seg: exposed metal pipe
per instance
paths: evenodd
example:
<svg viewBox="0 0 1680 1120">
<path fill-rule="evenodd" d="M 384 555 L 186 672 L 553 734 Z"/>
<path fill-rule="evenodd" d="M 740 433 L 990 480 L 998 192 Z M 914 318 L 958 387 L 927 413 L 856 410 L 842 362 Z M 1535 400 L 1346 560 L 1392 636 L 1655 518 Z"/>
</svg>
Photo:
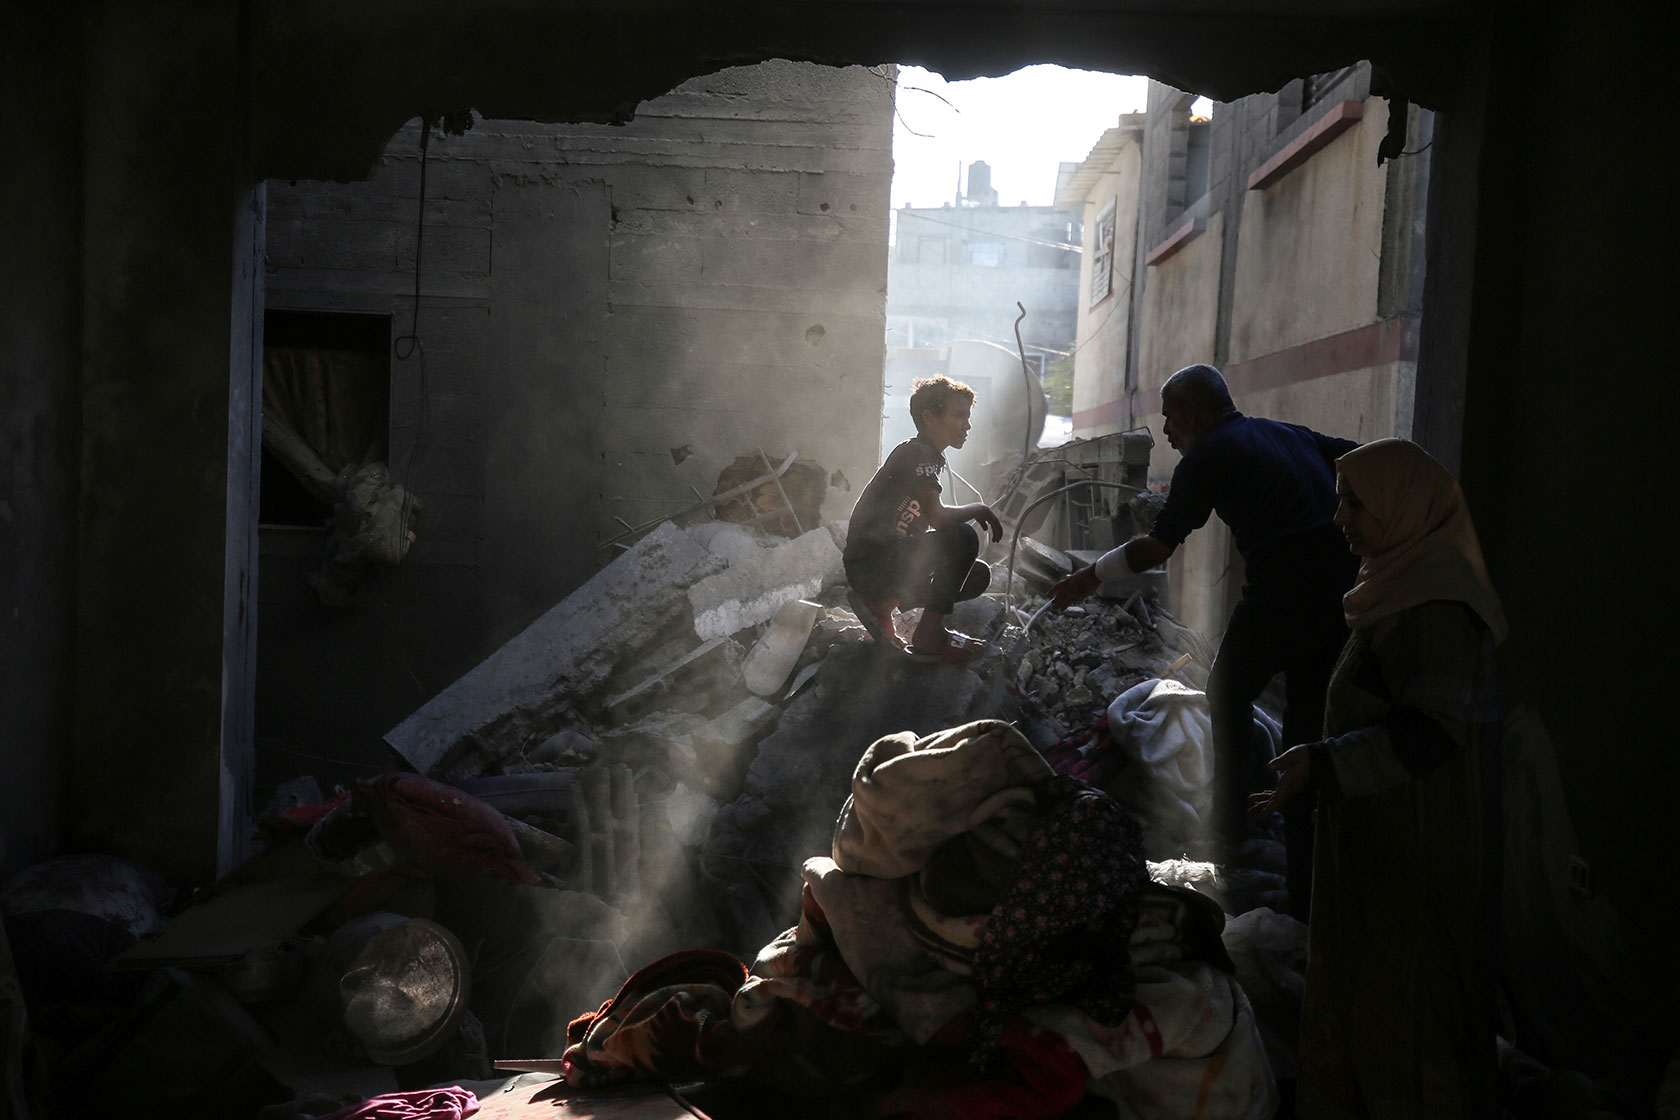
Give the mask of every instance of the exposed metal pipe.
<svg viewBox="0 0 1680 1120">
<path fill-rule="evenodd" d="M 1082 479 L 1065 485 L 1032 501 L 1022 511 L 1018 518 L 1012 535 L 1008 564 L 1008 576 L 1004 590 L 1004 617 L 1008 618 L 1015 563 L 1019 539 L 1029 513 L 1038 506 L 1054 497 L 1083 486 L 1092 486 L 1127 491 L 1136 494 L 1144 492 L 1142 488 L 1123 483 L 1116 483 L 1095 479 Z"/>
<path fill-rule="evenodd" d="M 1027 315 L 1022 301 L 1016 301 L 1020 312 L 1014 323 L 1014 331 L 1027 392 L 1026 403 L 1027 422 L 1025 431 L 1021 467 L 1023 473 L 1031 452 L 1032 436 L 1032 396 L 1034 389 L 1034 379 L 1026 362 L 1019 324 Z"/>
</svg>

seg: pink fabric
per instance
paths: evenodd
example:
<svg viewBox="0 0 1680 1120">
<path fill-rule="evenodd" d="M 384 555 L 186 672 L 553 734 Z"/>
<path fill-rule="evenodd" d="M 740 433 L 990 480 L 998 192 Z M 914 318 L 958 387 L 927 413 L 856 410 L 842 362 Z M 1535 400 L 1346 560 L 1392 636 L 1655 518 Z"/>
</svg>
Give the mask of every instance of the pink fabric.
<svg viewBox="0 0 1680 1120">
<path fill-rule="evenodd" d="M 479 1111 L 479 1103 L 474 1093 L 458 1086 L 399 1092 L 377 1096 L 334 1112 L 318 1120 L 464 1120 Z"/>
</svg>

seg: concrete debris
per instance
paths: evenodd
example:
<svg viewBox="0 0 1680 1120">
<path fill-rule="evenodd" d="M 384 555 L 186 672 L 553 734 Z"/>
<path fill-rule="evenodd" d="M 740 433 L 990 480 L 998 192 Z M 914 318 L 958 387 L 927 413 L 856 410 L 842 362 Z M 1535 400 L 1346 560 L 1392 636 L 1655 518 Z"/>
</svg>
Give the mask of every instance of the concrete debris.
<svg viewBox="0 0 1680 1120">
<path fill-rule="evenodd" d="M 526 758 L 533 764 L 559 765 L 568 759 L 593 759 L 599 746 L 597 740 L 574 728 L 564 728 L 547 738 L 526 754 Z"/>
<path fill-rule="evenodd" d="M 727 670 L 739 667 L 742 655 L 740 647 L 726 636 L 720 635 L 712 638 L 682 656 L 669 667 L 640 681 L 626 691 L 607 699 L 603 707 L 607 716 L 616 722 L 648 709 L 675 689 L 692 685 L 709 674 L 715 679 L 726 679 Z"/>
<path fill-rule="evenodd" d="M 776 723 L 782 711 L 774 704 L 755 696 L 749 696 L 696 731 L 691 738 L 695 759 L 695 776 L 699 787 L 715 797 L 730 801 L 738 794 L 748 766 L 760 741 Z"/>
<path fill-rule="evenodd" d="M 842 580 L 841 551 L 827 527 L 815 528 L 779 548 L 763 550 L 724 571 L 697 581 L 687 591 L 692 606 L 695 632 L 704 640 L 733 634 L 769 620 L 784 603 L 813 598 L 826 586 L 832 586 Z"/>
<path fill-rule="evenodd" d="M 696 847 L 704 841 L 707 832 L 722 803 L 702 790 L 679 781 L 666 799 L 666 814 L 678 842 L 689 847 Z"/>
<path fill-rule="evenodd" d="M 689 608 L 686 591 L 691 584 L 718 571 L 725 563 L 676 526 L 665 522 L 518 635 L 387 733 L 384 740 L 417 771 L 428 774 L 453 752 L 468 746 L 493 755 L 520 746 L 536 729 L 546 734 L 558 729 L 537 727 L 557 694 L 588 698 L 611 676 L 615 667 Z"/>
<path fill-rule="evenodd" d="M 1057 550 L 1029 536 L 1022 536 L 1018 541 L 1015 572 L 1047 588 L 1071 573 L 1078 566 L 1070 554 Z"/>
<path fill-rule="evenodd" d="M 777 611 L 768 628 L 753 646 L 742 664 L 743 679 L 750 690 L 760 696 L 769 696 L 781 688 L 802 654 L 815 621 L 824 611 L 822 604 L 808 600 L 800 599 L 783 604 Z"/>
<path fill-rule="evenodd" d="M 730 522 L 712 520 L 695 523 L 686 530 L 693 538 L 715 556 L 732 565 L 745 563 L 761 552 L 781 542 L 780 538 L 773 540 L 744 526 Z"/>
</svg>

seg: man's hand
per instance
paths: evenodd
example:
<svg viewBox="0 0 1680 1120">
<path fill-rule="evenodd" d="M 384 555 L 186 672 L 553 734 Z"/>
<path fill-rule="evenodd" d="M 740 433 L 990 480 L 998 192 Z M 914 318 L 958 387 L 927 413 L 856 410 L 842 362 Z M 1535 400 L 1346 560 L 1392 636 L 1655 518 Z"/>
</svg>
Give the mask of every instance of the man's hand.
<svg viewBox="0 0 1680 1120">
<path fill-rule="evenodd" d="M 1093 594 L 1101 585 L 1101 579 L 1097 576 L 1094 565 L 1086 565 L 1057 583 L 1050 591 L 1050 598 L 1052 609 L 1059 611 Z"/>
<path fill-rule="evenodd" d="M 1292 747 L 1268 762 L 1268 768 L 1279 771 L 1279 775 L 1275 789 L 1259 792 L 1250 795 L 1250 817 L 1261 819 L 1284 806 L 1310 787 L 1312 780 L 1312 757 L 1306 743 Z"/>
<path fill-rule="evenodd" d="M 973 520 L 989 532 L 993 543 L 1000 541 L 1004 532 L 1002 523 L 990 507 L 981 503 L 976 506 Z"/>
</svg>

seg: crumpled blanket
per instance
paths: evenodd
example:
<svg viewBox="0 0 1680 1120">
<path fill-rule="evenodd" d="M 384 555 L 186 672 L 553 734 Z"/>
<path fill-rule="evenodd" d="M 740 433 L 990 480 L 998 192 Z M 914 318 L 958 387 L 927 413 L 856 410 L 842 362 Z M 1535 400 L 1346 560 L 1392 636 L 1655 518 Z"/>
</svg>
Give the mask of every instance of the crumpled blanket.
<svg viewBox="0 0 1680 1120">
<path fill-rule="evenodd" d="M 1027 1005 L 1067 998 L 1104 1023 L 1118 1024 L 1128 1011 L 1132 981 L 1126 945 L 1136 914 L 1136 894 L 1145 877 L 1136 821 L 1108 795 L 1072 778 L 1058 777 L 1020 732 L 1000 720 L 982 720 L 920 738 L 908 733 L 884 737 L 867 749 L 854 774 L 853 791 L 838 820 L 833 844 L 834 862 L 842 871 L 884 878 L 922 876 L 911 892 L 926 901 L 924 928 L 933 935 L 938 915 L 970 919 L 985 913 L 978 944 L 968 961 L 978 995 L 973 1060 L 981 1066 L 995 1057 L 1004 1025 Z M 953 964 L 958 956 L 936 934 L 925 943 Z M 983 838 L 975 845 L 961 838 L 971 835 Z"/>
<path fill-rule="evenodd" d="M 712 950 L 691 950 L 673 953 L 637 970 L 598 1011 L 584 1013 L 569 1023 L 562 1069 L 569 1085 L 592 1087 L 646 1074 L 672 1081 L 740 1073 L 749 1063 L 729 1020 L 731 1003 L 747 978 L 747 967 L 730 954 Z"/>
<path fill-rule="evenodd" d="M 956 1021 L 971 1021 L 985 996 L 974 969 L 997 906 L 1007 897 L 1022 921 L 1037 923 L 1036 899 L 1016 895 L 1055 873 L 1041 858 L 1066 845 L 1056 844 L 1023 863 L 1053 806 L 1020 795 L 1055 783 L 1088 790 L 1066 778 L 1048 778 L 1016 731 L 995 721 L 981 721 L 928 737 L 894 736 L 873 745 L 856 769 L 851 796 L 836 828 L 832 859 L 806 861 L 807 889 L 827 913 L 838 949 L 860 981 L 914 1040 L 925 1044 Z M 1182 1115 L 1189 1102 L 1199 1102 L 1197 1115 L 1259 1117 L 1275 1108 L 1276 1091 L 1254 1019 L 1220 939 L 1224 918 L 1217 905 L 1191 891 L 1144 883 L 1140 858 L 1135 918 L 1123 938 L 1136 987 L 1133 1003 L 1116 1016 L 1092 1015 L 1067 997 L 1040 996 L 1022 1014 L 1062 1036 L 1111 1095 L 1144 1117 Z"/>
<path fill-rule="evenodd" d="M 972 967 L 980 996 L 974 1061 L 983 1065 L 997 1050 L 1004 1025 L 1026 1007 L 1053 1000 L 1069 1001 L 1100 1023 L 1117 1026 L 1130 1010 L 1134 986 L 1128 943 L 1138 915 L 1138 895 L 1146 877 L 1137 821 L 1108 795 L 1073 778 L 1055 776 L 1037 785 L 1042 821 L 1016 863 L 1011 886 L 988 915 Z"/>
<path fill-rule="evenodd" d="M 570 1023 L 562 1071 L 569 1085 L 587 1089 L 644 1077 L 671 1082 L 742 1075 L 798 1095 L 828 1095 L 862 1083 L 893 1062 L 909 1041 L 846 967 L 835 948 L 823 914 L 806 891 L 799 923 L 761 949 L 750 971 L 739 959 L 717 950 L 687 950 L 671 954 L 637 970 L 599 1010 L 581 1015 Z"/>
<path fill-rule="evenodd" d="M 1068 1003 L 1050 1003 L 1027 1009 L 1021 1018 L 1050 1029 L 1076 1052 L 1094 1080 L 1090 1091 L 1126 1103 L 1134 1115 L 1151 1120 L 1185 1115 L 1189 1102 L 1201 1101 L 1199 1116 L 1265 1118 L 1276 1108 L 1276 1089 L 1251 1007 L 1231 972 L 1233 965 L 1219 938 L 1224 915 L 1210 898 L 1152 881 L 1144 886 L 1130 944 L 1136 987 L 1132 1009 L 1119 1027 L 1104 1027 Z M 929 1044 L 979 1002 L 972 980 L 945 967 L 924 945 L 906 898 L 909 879 L 893 881 L 847 874 L 830 859 L 816 857 L 803 865 L 807 888 L 828 916 L 836 946 L 866 989 L 917 1044 Z"/>
<path fill-rule="evenodd" d="M 1001 720 L 981 720 L 926 736 L 905 732 L 881 738 L 865 751 L 854 773 L 851 795 L 843 807 L 834 834 L 832 857 L 847 872 L 896 879 L 920 870 L 938 845 L 1011 809 L 1030 811 L 1036 802 L 1031 787 L 1054 775 L 1048 764 L 1019 732 Z"/>
<path fill-rule="evenodd" d="M 638 1048 L 637 1070 L 671 1079 L 668 1058 L 685 1059 L 701 1021 L 732 1038 L 729 1067 L 796 1093 L 863 1091 L 878 1116 L 1047 1120 L 1073 1108 L 1088 1089 L 1121 1102 L 1121 1113 L 1150 1120 L 1186 1115 L 1260 1120 L 1276 1108 L 1276 1092 L 1250 1011 L 1219 938 L 1224 919 L 1216 904 L 1193 893 L 1148 882 L 1123 810 L 1090 786 L 1055 775 L 1018 732 L 1000 721 L 981 721 L 924 738 L 894 736 L 877 742 L 861 761 L 828 858 L 807 860 L 800 923 L 765 946 L 724 1010 L 696 1016 L 670 1006 L 672 974 L 655 974 L 615 996 L 642 1008 L 621 1017 L 624 1030 L 685 1023 L 674 1042 Z M 985 1017 L 990 946 L 1011 943 L 1045 965 Z M 1067 955 L 1087 954 L 1072 967 L 1036 923 L 1082 931 Z M 1075 1005 L 1113 980 L 1123 984 L 1124 1007 Z M 1131 847 L 1139 881 L 1077 885 L 1078 876 L 1124 875 L 1126 848 Z M 601 1036 L 589 1057 L 609 1065 L 634 1049 Z M 1041 887 L 1099 905 L 1058 910 L 1033 894 Z M 1045 996 L 1058 967 L 1079 982 Z M 1091 811 L 1067 816 L 1067 835 L 1044 826 L 1072 807 Z M 1022 927 L 1013 934 L 993 922 L 1006 909 Z M 996 1059 L 982 1071 L 969 1062 L 977 1051 Z M 988 1052 L 984 1035 L 1000 1022 Z"/>
<path fill-rule="evenodd" d="M 1125 804 L 1138 811 L 1158 832 L 1173 838 L 1202 837 L 1210 824 L 1213 766 L 1210 717 L 1205 693 L 1170 679 L 1150 679 L 1128 688 L 1110 704 L 1107 713 L 1108 740 L 1103 749 L 1120 753 L 1129 763 L 1104 788 Z M 1282 731 L 1270 717 L 1255 707 L 1254 718 L 1257 729 L 1267 735 L 1275 752 Z"/>
</svg>

